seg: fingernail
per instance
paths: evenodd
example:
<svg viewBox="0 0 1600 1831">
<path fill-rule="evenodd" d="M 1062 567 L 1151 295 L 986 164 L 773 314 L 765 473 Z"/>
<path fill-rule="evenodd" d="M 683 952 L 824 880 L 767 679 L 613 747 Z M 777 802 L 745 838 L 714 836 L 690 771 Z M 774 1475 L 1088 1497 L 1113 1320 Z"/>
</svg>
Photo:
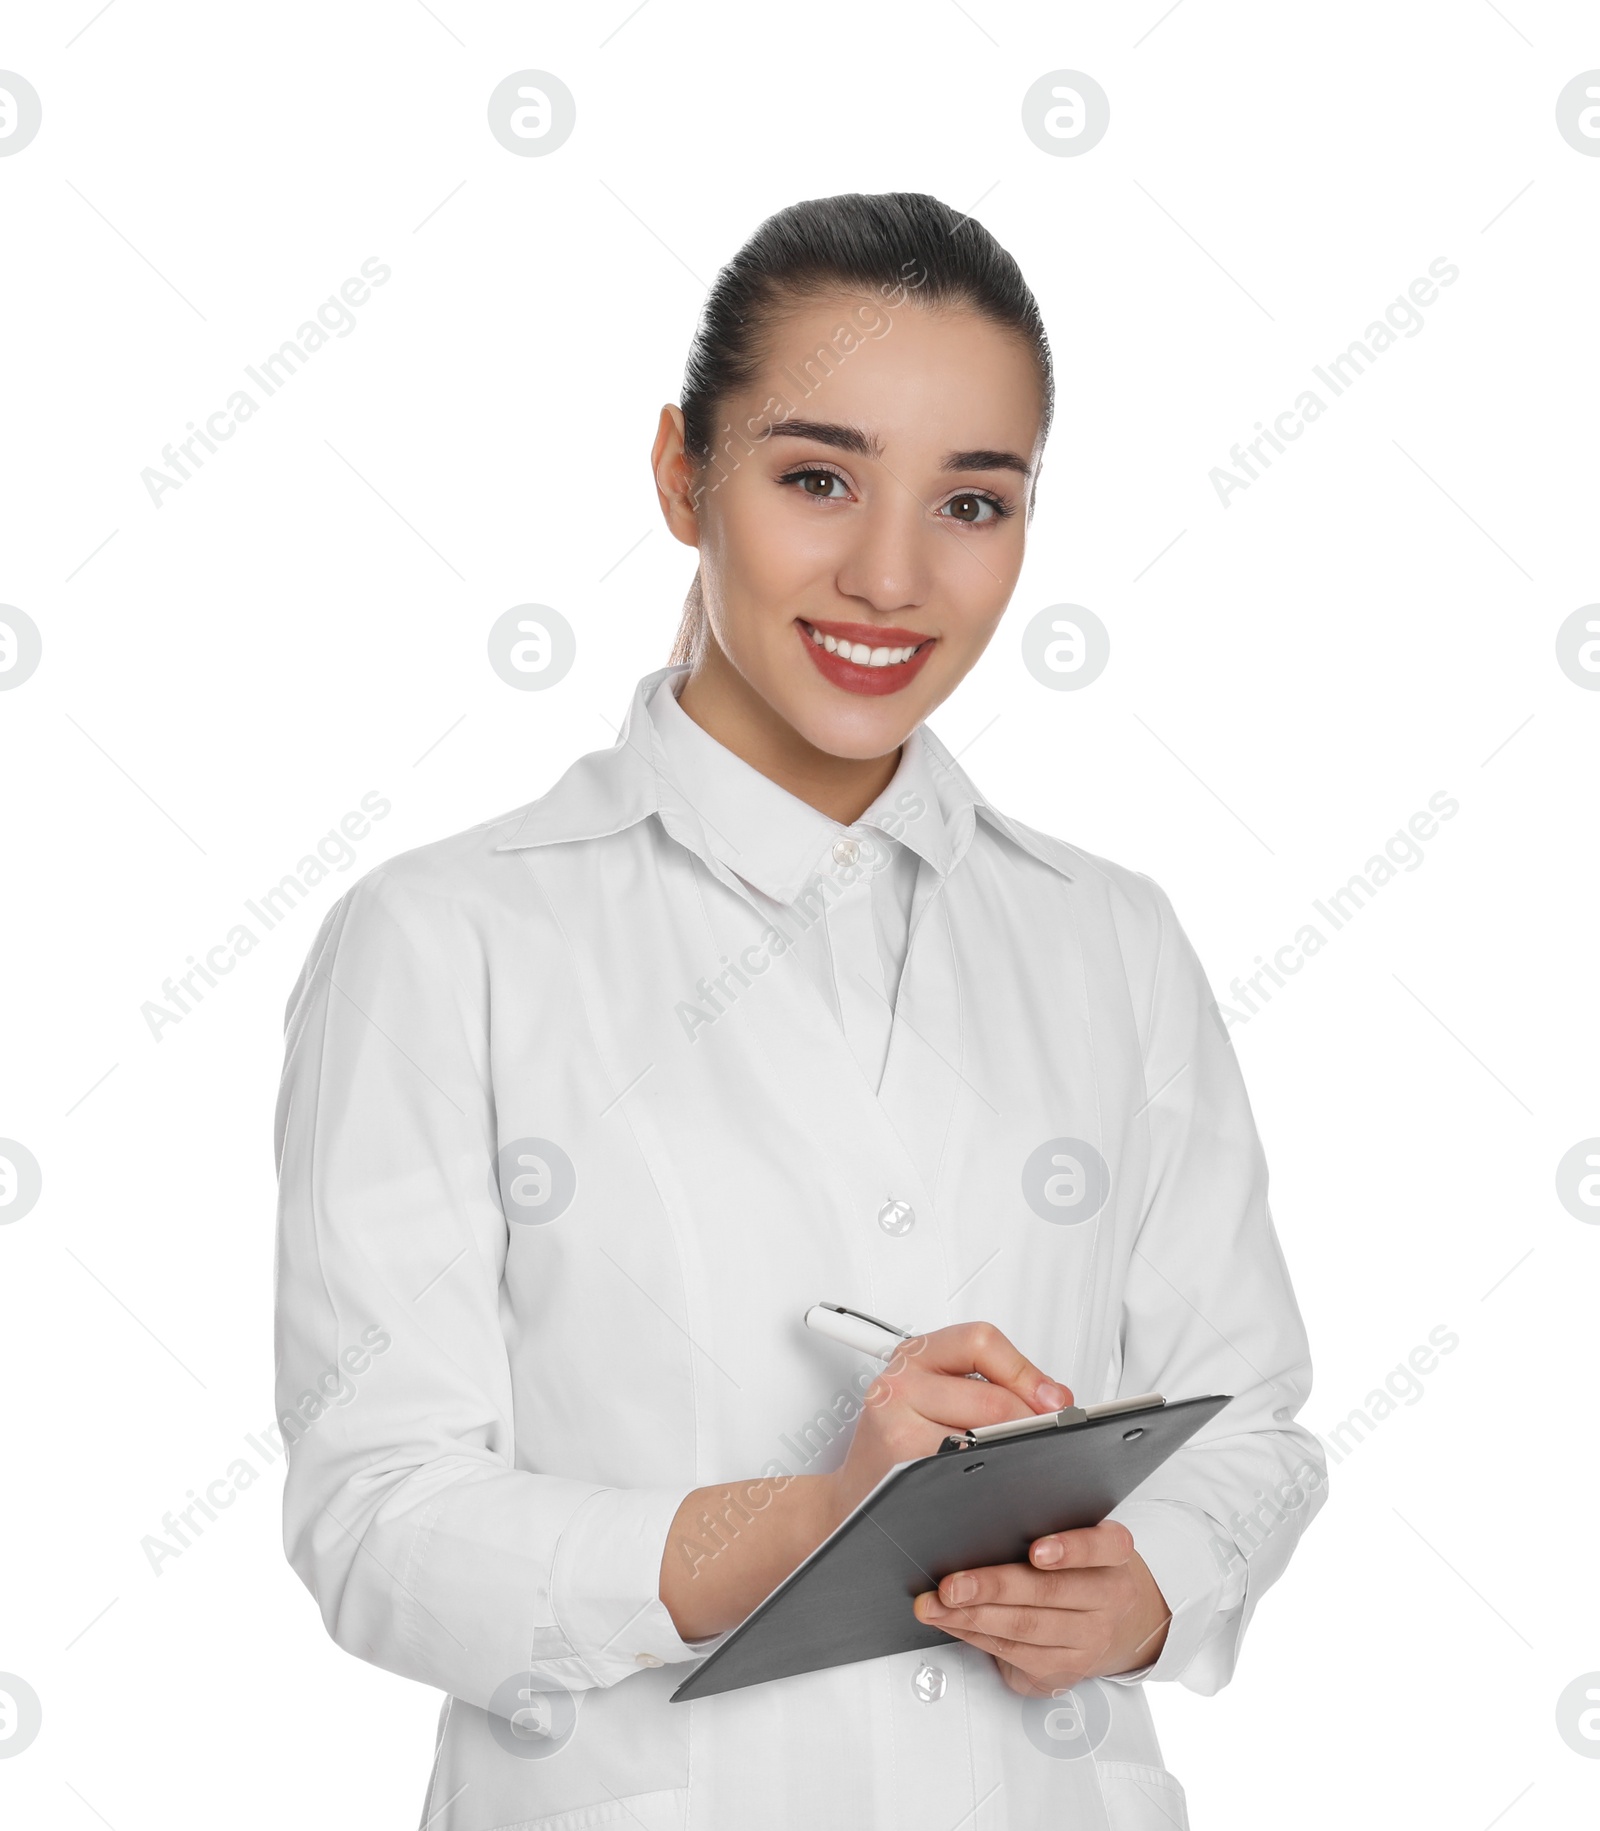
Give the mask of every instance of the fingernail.
<svg viewBox="0 0 1600 1831">
<path fill-rule="evenodd" d="M 1035 1550 L 1035 1561 L 1042 1564 L 1053 1564 L 1060 1561 L 1063 1552 L 1059 1540 L 1049 1539 L 1040 1543 Z"/>
<path fill-rule="evenodd" d="M 976 1586 L 975 1579 L 963 1574 L 949 1579 L 942 1587 L 945 1600 L 952 1605 L 961 1604 L 971 1599 L 975 1592 Z"/>
<path fill-rule="evenodd" d="M 945 1612 L 935 1592 L 929 1592 L 918 1597 L 917 1602 L 918 1611 L 924 1617 L 930 1617 L 943 1614 Z"/>
<path fill-rule="evenodd" d="M 1061 1410 L 1070 1404 L 1070 1394 L 1068 1390 L 1052 1381 L 1047 1380 L 1041 1383 L 1037 1391 L 1038 1400 L 1051 1409 Z"/>
</svg>

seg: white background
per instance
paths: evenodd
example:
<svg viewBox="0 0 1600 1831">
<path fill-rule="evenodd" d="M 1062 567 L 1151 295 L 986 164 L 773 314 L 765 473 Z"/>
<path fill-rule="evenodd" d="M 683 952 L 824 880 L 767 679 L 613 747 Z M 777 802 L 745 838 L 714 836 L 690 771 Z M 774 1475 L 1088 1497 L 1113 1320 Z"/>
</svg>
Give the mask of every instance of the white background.
<svg viewBox="0 0 1600 1831">
<path fill-rule="evenodd" d="M 0 594 L 41 628 L 43 665 L 0 704 L 5 924 L 0 1128 L 42 1164 L 43 1199 L 0 1235 L 0 1663 L 42 1697 L 43 1733 L 0 1771 L 0 1819 L 21 1827 L 416 1823 L 441 1698 L 337 1650 L 280 1551 L 278 1464 L 157 1577 L 140 1544 L 272 1421 L 273 1110 L 285 999 L 323 910 L 365 868 L 539 795 L 579 752 L 609 744 L 636 678 L 665 660 L 693 560 L 659 526 L 647 454 L 710 278 L 764 215 L 804 195 L 924 189 L 978 215 L 1021 261 L 1055 344 L 1061 401 L 1021 588 L 988 655 L 933 724 L 999 806 L 1164 885 L 1223 998 L 1442 789 L 1460 810 L 1290 984 L 1233 1031 L 1272 1171 L 1272 1207 L 1314 1345 L 1308 1424 L 1326 1435 L 1440 1324 L 1460 1342 L 1332 1473 L 1332 1498 L 1253 1624 L 1234 1683 L 1213 1699 L 1164 1685 L 1151 1702 L 1196 1825 L 1590 1825 L 1600 1773 L 1557 1735 L 1557 1696 L 1600 1662 L 1593 1584 L 1595 1269 L 1600 1237 L 1556 1200 L 1556 1163 L 1600 1126 L 1594 1059 L 1597 695 L 1557 668 L 1556 629 L 1597 587 L 1596 303 L 1600 166 L 1557 134 L 1556 95 L 1600 59 L 1595 9 L 1551 0 L 1125 5 L 610 6 L 281 0 L 276 4 L 12 7 L 0 53 L 43 97 L 42 132 L 0 170 L 6 329 Z M 140 1010 L 373 789 L 393 812 L 199 1007 L 155 1041 Z M 373 255 L 393 276 L 199 473 L 155 507 L 139 477 Z M 1287 453 L 1224 508 L 1207 476 L 1442 255 L 1461 275 Z M 575 668 L 549 693 L 514 692 L 486 663 L 488 625 L 526 601 L 558 607 L 578 632 Z M 1060 602 L 1089 606 L 1111 631 L 1111 666 L 1084 691 L 1047 691 L 1020 663 L 1025 620 Z M 577 131 L 550 157 L 514 158 L 487 131 L 490 90 L 529 67 L 558 73 L 577 97 Z M 1021 130 L 1024 91 L 1058 68 L 1090 72 L 1111 97 L 1110 132 L 1082 157 L 1048 157 Z"/>
</svg>

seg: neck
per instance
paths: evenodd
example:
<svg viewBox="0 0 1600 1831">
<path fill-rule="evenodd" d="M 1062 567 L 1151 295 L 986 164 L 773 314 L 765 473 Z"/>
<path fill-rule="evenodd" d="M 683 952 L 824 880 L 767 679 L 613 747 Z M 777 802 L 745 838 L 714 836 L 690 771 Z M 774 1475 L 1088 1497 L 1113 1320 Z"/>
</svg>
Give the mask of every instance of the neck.
<svg viewBox="0 0 1600 1831">
<path fill-rule="evenodd" d="M 732 665 L 714 638 L 707 638 L 704 655 L 683 684 L 678 697 L 681 708 L 713 738 L 779 786 L 842 825 L 852 825 L 892 780 L 902 754 L 899 746 L 886 756 L 862 759 L 841 757 L 818 749 L 775 712 Z"/>
</svg>

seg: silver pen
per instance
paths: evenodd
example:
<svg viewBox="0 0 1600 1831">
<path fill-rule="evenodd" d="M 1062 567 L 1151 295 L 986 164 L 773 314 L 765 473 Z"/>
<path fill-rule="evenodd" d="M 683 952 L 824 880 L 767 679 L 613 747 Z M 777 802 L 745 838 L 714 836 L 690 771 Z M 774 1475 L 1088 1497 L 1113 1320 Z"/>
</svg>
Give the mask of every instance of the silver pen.
<svg viewBox="0 0 1600 1831">
<path fill-rule="evenodd" d="M 827 1337 L 885 1362 L 891 1360 L 902 1344 L 916 1333 L 862 1312 L 832 1302 L 821 1302 L 812 1306 L 804 1315 L 805 1325 Z M 973 1371 L 964 1376 L 973 1379 L 985 1379 L 981 1373 Z"/>
<path fill-rule="evenodd" d="M 833 1340 L 884 1361 L 890 1360 L 903 1342 L 911 1337 L 913 1332 L 839 1304 L 822 1302 L 812 1306 L 803 1316 L 806 1326 Z"/>
</svg>

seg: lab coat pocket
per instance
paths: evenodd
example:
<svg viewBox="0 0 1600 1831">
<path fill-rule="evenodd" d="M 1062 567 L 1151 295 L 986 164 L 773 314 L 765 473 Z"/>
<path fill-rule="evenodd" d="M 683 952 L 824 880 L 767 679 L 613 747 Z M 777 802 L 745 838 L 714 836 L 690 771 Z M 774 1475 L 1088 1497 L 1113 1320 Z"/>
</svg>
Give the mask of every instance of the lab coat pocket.
<svg viewBox="0 0 1600 1831">
<path fill-rule="evenodd" d="M 1185 1791 L 1174 1775 L 1161 1766 L 1125 1761 L 1098 1762 L 1109 1831 L 1189 1831 Z"/>
</svg>

